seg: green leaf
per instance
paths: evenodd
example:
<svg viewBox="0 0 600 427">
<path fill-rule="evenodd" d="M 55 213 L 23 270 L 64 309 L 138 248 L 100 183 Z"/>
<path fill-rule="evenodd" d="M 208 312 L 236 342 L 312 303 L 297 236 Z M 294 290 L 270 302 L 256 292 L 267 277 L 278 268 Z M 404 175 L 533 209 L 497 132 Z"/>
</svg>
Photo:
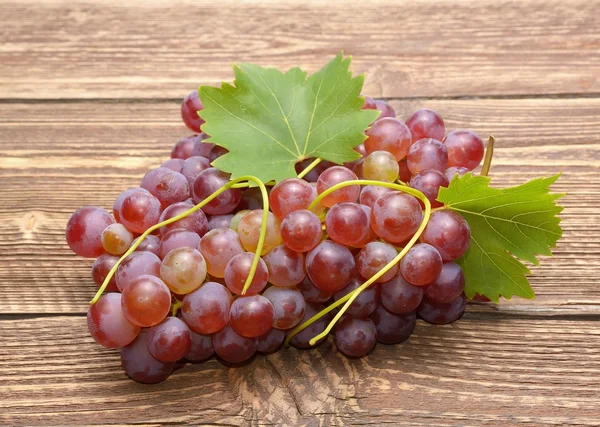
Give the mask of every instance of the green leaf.
<svg viewBox="0 0 600 427">
<path fill-rule="evenodd" d="M 199 91 L 205 109 L 198 114 L 207 122 L 201 128 L 211 137 L 206 141 L 215 143 L 228 149 L 229 153 L 219 158 L 213 163 L 215 167 L 232 174 L 232 179 L 244 175 L 253 175 L 266 182 L 273 180 L 277 181 L 296 176 L 295 163 L 307 158 L 316 157 L 338 163 L 356 160 L 361 156 L 352 149 L 365 140 L 364 130 L 377 118 L 379 112 L 375 110 L 361 110 L 364 100 L 360 95 L 364 79 L 363 74 L 354 78 L 349 70 L 350 59 L 340 54 L 320 70 L 306 79 L 307 73 L 298 68 L 293 68 L 285 73 L 275 69 L 266 69 L 253 64 L 242 64 L 234 67 L 235 77 L 234 85 L 224 84 L 219 88 L 202 86 Z"/>
<path fill-rule="evenodd" d="M 551 194 L 549 187 L 558 179 L 559 175 L 547 178 L 538 178 L 521 185 L 504 189 L 489 188 L 490 178 L 468 174 L 461 177 L 455 176 L 448 187 L 440 189 L 438 200 L 465 218 L 471 229 L 471 244 L 466 254 L 458 260 L 465 274 L 466 285 L 465 293 L 470 299 L 476 293 L 486 296 L 496 302 L 502 296 L 509 299 L 514 295 L 530 299 L 534 298 L 534 293 L 526 277 L 531 271 L 516 258 L 540 265 L 536 255 L 552 255 L 550 248 L 556 247 L 556 243 L 562 234 L 559 215 L 563 208 L 555 203 L 563 194 Z"/>
</svg>

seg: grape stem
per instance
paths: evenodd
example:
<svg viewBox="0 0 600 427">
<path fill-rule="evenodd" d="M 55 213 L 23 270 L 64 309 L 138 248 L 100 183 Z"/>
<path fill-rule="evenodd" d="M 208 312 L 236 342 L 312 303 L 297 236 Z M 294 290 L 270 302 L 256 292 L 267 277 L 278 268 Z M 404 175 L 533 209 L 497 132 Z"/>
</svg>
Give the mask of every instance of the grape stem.
<svg viewBox="0 0 600 427">
<path fill-rule="evenodd" d="M 183 302 L 176 299 L 174 303 L 172 304 L 171 311 L 172 316 L 175 317 L 177 314 L 178 310 L 182 307 L 183 303 Z"/>
<path fill-rule="evenodd" d="M 480 176 L 488 176 L 494 151 L 495 137 L 490 135 L 489 137 L 487 146 L 483 165 L 480 174 Z"/>
<path fill-rule="evenodd" d="M 288 346 L 291 339 L 298 333 L 336 308 L 343 304 L 344 305 L 325 329 L 323 332 L 312 338 L 309 342 L 310 345 L 314 345 L 320 340 L 327 336 L 333 327 L 361 292 L 367 288 L 386 273 L 401 260 L 417 241 L 424 230 L 429 220 L 431 213 L 431 203 L 423 193 L 413 188 L 402 185 L 372 180 L 353 180 L 339 183 L 326 190 L 317 197 L 311 204 L 308 209 L 313 210 L 324 197 L 341 188 L 352 185 L 366 185 L 381 186 L 397 190 L 415 196 L 424 203 L 425 210 L 422 222 L 416 232 L 407 244 L 396 257 L 357 289 L 346 295 L 291 331 L 286 338 L 285 345 Z"/>
<path fill-rule="evenodd" d="M 305 176 L 315 167 L 323 160 L 321 158 L 317 158 L 312 162 L 302 171 L 298 174 L 297 178 L 301 179 Z"/>
<path fill-rule="evenodd" d="M 247 175 L 231 180 L 195 206 L 184 212 L 176 216 L 159 223 L 147 229 L 137 240 L 121 257 L 110 270 L 103 283 L 89 304 L 95 304 L 101 296 L 123 260 L 136 250 L 146 237 L 156 230 L 162 227 L 178 221 L 190 215 L 199 210 L 211 201 L 230 188 L 239 183 L 244 182 L 248 183 L 253 182 L 260 188 L 263 201 L 263 214 L 257 249 L 256 249 L 250 271 L 243 288 L 242 295 L 244 295 L 253 280 L 260 258 L 266 234 L 269 209 L 269 204 L 267 191 L 264 183 L 257 177 Z"/>
</svg>

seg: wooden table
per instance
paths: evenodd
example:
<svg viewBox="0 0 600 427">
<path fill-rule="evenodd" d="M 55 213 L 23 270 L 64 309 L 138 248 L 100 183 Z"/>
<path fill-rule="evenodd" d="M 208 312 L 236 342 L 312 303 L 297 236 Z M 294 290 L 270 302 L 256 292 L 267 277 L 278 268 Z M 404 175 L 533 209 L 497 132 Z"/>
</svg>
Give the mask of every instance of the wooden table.
<svg viewBox="0 0 600 427">
<path fill-rule="evenodd" d="M 600 153 L 600 1 L 589 0 L 511 2 L 502 0 L 393 1 L 360 2 L 285 0 L 235 2 L 199 0 L 133 2 L 65 0 L 1 0 L 0 13 L 0 424 L 206 424 L 210 425 L 321 424 L 592 426 L 600 423 Z M 164 383 L 150 386 L 133 383 L 120 370 L 118 352 L 103 349 L 89 337 L 85 320 L 87 303 L 96 290 L 89 276 L 91 261 L 74 256 L 64 242 L 64 227 L 72 211 L 87 204 L 109 207 L 122 189 L 137 185 L 144 172 L 165 160 L 174 141 L 188 133 L 179 120 L 180 98 L 199 85 L 232 80 L 231 62 L 246 61 L 284 68 L 297 64 L 313 72 L 341 49 L 354 57 L 353 70 L 367 73 L 365 93 L 390 100 L 402 119 L 419 107 L 435 108 L 445 117 L 448 128 L 468 128 L 499 139 L 492 172 L 494 185 L 505 186 L 564 171 L 554 190 L 564 192 L 563 235 L 553 258 L 546 258 L 530 277 L 537 299 L 505 301 L 498 306 L 470 305 L 462 321 L 441 328 L 419 323 L 413 336 L 402 346 L 379 346 L 367 359 L 347 360 L 328 343 L 312 351 L 285 350 L 232 370 L 214 360 L 182 369 Z"/>
</svg>

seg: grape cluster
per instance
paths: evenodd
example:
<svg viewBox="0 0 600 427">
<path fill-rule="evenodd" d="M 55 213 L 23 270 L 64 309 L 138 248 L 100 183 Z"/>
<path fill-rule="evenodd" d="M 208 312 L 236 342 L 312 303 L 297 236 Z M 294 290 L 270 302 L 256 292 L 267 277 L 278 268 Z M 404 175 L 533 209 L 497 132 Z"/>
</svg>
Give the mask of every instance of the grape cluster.
<svg viewBox="0 0 600 427">
<path fill-rule="evenodd" d="M 423 202 L 412 195 L 381 185 L 398 182 L 423 193 L 433 208 L 442 207 L 436 199 L 439 188 L 447 186 L 454 175 L 473 170 L 483 159 L 484 145 L 475 133 L 461 129 L 446 134 L 444 120 L 433 110 L 421 109 L 402 122 L 388 103 L 366 97 L 364 107 L 382 112 L 366 133 L 366 141 L 354 149 L 362 155 L 359 160 L 341 165 L 309 158 L 296 164 L 300 178 L 288 178 L 270 188 L 266 215 L 260 189 L 228 187 L 197 211 L 161 228 L 138 243 L 138 237 L 150 227 L 183 214 L 230 182 L 229 175 L 211 166 L 211 162 L 228 151 L 207 141 L 200 128 L 203 122 L 196 112 L 203 108 L 196 91 L 185 97 L 181 111 L 184 123 L 197 134 L 179 140 L 172 149 L 170 159 L 144 176 L 139 187 L 124 190 L 115 200 L 112 214 L 99 207 L 81 207 L 68 221 L 66 236 L 70 248 L 78 255 L 95 259 L 91 278 L 100 287 L 123 254 L 135 246 L 135 250 L 121 261 L 106 287 L 106 292 L 90 307 L 87 318 L 90 335 L 104 347 L 120 348 L 123 368 L 133 380 L 150 384 L 167 379 L 180 359 L 196 362 L 210 358 L 215 353 L 226 362 L 240 363 L 258 353 L 270 353 L 278 350 L 287 337 L 296 348 L 309 348 L 314 337 L 324 332 L 336 309 L 303 325 L 330 304 L 348 297 L 366 281 L 380 274 L 373 284 L 357 295 L 333 330 L 336 347 L 348 357 L 361 357 L 370 352 L 376 343 L 397 344 L 410 337 L 418 317 L 429 323 L 447 324 L 460 318 L 465 308 L 464 275 L 456 261 L 467 250 L 470 240 L 469 224 L 452 210 L 434 210 L 418 241 L 397 264 L 392 262 L 424 221 Z M 339 183 L 367 179 L 374 185 L 351 184 L 327 191 Z M 261 228 L 266 217 L 266 231 L 261 245 Z M 253 264 L 256 252 L 261 253 L 257 263 Z M 247 292 L 242 290 L 251 276 Z"/>
</svg>

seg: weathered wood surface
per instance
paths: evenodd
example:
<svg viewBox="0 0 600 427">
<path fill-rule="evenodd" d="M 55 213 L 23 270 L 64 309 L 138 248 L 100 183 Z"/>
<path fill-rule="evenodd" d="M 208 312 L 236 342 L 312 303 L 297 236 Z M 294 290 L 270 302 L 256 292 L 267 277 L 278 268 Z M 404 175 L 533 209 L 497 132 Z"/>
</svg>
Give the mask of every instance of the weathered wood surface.
<svg viewBox="0 0 600 427">
<path fill-rule="evenodd" d="M 282 0 L 215 1 L 201 0 L 114 2 L 96 2 L 85 0 L 2 0 L 0 8 L 0 98 L 179 98 L 198 84 L 216 84 L 225 78 L 231 78 L 230 62 L 249 61 L 282 68 L 300 65 L 314 72 L 341 49 L 355 57 L 355 70 L 367 73 L 366 92 L 379 97 L 424 97 L 493 95 L 596 94 L 600 92 L 600 17 L 598 0 L 532 0 L 528 1 L 484 0 L 411 1 L 375 0 L 367 2 L 339 0 L 318 1 Z"/>
<path fill-rule="evenodd" d="M 274 0 L 224 1 L 120 2 L 0 0 L 0 425 L 130 424 L 281 425 L 600 426 L 600 210 L 600 41 L 599 1 L 407 1 L 379 0 L 372 2 Z M 95 289 L 88 272 L 92 261 L 76 258 L 64 243 L 64 226 L 73 210 L 91 204 L 109 208 L 121 190 L 138 184 L 145 171 L 165 160 L 174 141 L 188 133 L 180 122 L 177 100 L 198 85 L 232 79 L 231 61 L 252 61 L 279 67 L 298 65 L 314 71 L 341 49 L 354 56 L 354 70 L 367 73 L 365 93 L 391 99 L 401 119 L 423 105 L 440 111 L 450 128 L 470 128 L 483 135 L 494 134 L 499 141 L 492 171 L 494 185 L 505 186 L 564 171 L 554 190 L 564 191 L 563 236 L 553 258 L 545 258 L 529 279 L 539 296 L 533 301 L 515 300 L 496 306 L 470 305 L 464 318 L 451 326 L 435 327 L 420 322 L 409 342 L 399 346 L 379 346 L 367 358 L 352 361 L 340 356 L 329 343 L 307 353 L 291 349 L 266 357 L 257 357 L 241 368 L 227 368 L 215 360 L 181 369 L 162 385 L 146 386 L 129 381 L 120 370 L 118 353 L 96 346 L 87 332 L 84 314 Z"/>
</svg>

